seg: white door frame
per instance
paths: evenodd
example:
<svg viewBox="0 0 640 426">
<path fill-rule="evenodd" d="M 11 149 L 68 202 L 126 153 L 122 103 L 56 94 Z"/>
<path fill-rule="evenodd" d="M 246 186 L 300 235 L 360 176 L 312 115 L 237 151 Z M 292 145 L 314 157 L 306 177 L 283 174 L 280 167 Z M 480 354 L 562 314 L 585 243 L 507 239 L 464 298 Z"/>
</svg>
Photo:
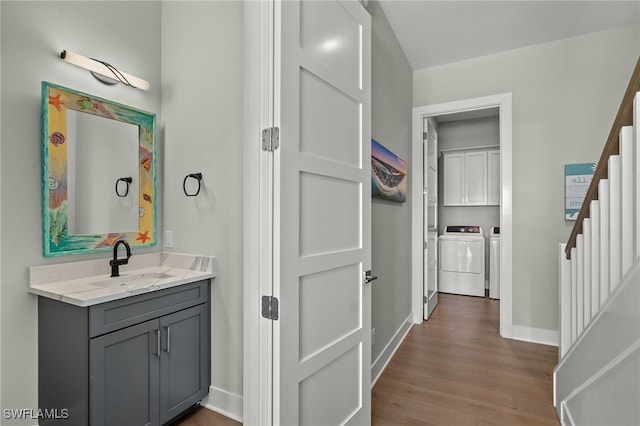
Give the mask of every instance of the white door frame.
<svg viewBox="0 0 640 426">
<path fill-rule="evenodd" d="M 271 215 L 272 201 L 263 196 L 270 181 L 272 162 L 270 155 L 261 151 L 261 130 L 273 125 L 273 117 L 270 112 L 271 96 L 265 96 L 265 92 L 273 92 L 273 29 L 269 17 L 273 14 L 274 2 L 244 1 L 244 116 L 243 207 L 243 319 L 243 425 L 268 425 L 272 423 L 272 378 L 270 374 L 272 359 L 271 351 L 261 352 L 262 348 L 271 344 L 273 329 L 272 322 L 262 319 L 260 311 L 260 296 L 272 294 L 272 279 L 269 260 L 272 254 L 271 227 Z"/>
<path fill-rule="evenodd" d="M 422 176 L 423 172 L 422 153 L 423 119 L 426 117 L 499 107 L 501 175 L 501 195 L 500 210 L 501 246 L 500 263 L 501 267 L 500 330 L 501 337 L 513 338 L 512 291 L 513 270 L 512 263 L 512 236 L 513 232 L 512 211 L 512 93 L 495 95 L 413 108 L 412 127 L 412 171 L 411 175 L 412 211 L 412 239 L 411 243 L 412 261 L 412 307 L 414 323 L 418 324 L 423 321 L 423 240 L 422 225 L 423 215 L 421 203 L 415 202 L 422 199 Z"/>
</svg>

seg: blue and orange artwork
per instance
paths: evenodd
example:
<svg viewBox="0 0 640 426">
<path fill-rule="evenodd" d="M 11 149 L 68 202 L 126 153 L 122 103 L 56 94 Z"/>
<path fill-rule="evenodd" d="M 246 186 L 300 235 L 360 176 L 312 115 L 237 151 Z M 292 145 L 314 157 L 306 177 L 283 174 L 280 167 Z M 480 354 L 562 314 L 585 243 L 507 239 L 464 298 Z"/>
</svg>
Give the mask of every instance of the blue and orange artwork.
<svg viewBox="0 0 640 426">
<path fill-rule="evenodd" d="M 372 174 L 372 197 L 399 202 L 406 202 L 407 180 L 407 163 L 395 154 L 372 138 L 371 160 Z"/>
</svg>

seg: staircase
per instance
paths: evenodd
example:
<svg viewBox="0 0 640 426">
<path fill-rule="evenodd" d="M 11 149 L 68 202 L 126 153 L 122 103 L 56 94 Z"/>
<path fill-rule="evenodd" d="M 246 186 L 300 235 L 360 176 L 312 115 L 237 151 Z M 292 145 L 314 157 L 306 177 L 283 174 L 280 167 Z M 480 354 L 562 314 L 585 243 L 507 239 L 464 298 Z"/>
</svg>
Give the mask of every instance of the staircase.
<svg viewBox="0 0 640 426">
<path fill-rule="evenodd" d="M 554 404 L 563 425 L 640 425 L 640 161 L 640 59 L 630 81 L 576 223 L 568 242 L 560 245 L 560 327 L 559 362 L 554 371 Z"/>
</svg>

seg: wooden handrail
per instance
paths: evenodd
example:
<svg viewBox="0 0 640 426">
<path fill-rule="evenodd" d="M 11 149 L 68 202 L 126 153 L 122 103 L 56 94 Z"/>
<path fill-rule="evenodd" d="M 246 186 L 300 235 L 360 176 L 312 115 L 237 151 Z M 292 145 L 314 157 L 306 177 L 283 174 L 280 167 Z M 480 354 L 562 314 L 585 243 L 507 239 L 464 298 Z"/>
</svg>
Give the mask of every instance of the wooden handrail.
<svg viewBox="0 0 640 426">
<path fill-rule="evenodd" d="M 571 249 L 575 247 L 577 235 L 582 233 L 583 229 L 583 220 L 589 217 L 589 210 L 591 201 L 598 198 L 598 182 L 602 179 L 608 177 L 608 157 L 619 154 L 619 134 L 622 127 L 633 125 L 633 103 L 636 93 L 640 91 L 640 58 L 637 63 L 625 93 L 604 148 L 597 166 L 580 211 L 577 220 L 566 245 L 565 253 L 568 260 L 571 256 Z"/>
</svg>

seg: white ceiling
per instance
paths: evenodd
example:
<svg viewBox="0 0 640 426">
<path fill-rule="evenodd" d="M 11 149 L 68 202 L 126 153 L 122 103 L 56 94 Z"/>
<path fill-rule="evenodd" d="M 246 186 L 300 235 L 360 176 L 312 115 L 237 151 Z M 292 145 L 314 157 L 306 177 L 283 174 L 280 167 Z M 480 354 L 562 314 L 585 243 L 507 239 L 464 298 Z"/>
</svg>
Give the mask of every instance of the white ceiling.
<svg viewBox="0 0 640 426">
<path fill-rule="evenodd" d="M 640 22 L 640 1 L 493 1 L 477 0 L 473 1 L 395 0 L 380 0 L 383 9 L 411 65 L 414 70 L 436 66 L 522 47 Z"/>
</svg>

